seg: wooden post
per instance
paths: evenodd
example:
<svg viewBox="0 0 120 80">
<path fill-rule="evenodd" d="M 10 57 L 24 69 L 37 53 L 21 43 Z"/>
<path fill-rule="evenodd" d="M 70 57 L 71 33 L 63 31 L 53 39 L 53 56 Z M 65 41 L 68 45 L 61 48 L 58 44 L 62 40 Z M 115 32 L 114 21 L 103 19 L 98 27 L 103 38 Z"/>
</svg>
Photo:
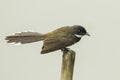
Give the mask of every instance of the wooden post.
<svg viewBox="0 0 120 80">
<path fill-rule="evenodd" d="M 61 80 L 72 80 L 73 76 L 74 65 L 75 59 L 75 52 L 71 50 L 69 50 L 64 52 L 63 51 L 62 64 L 61 76 Z"/>
</svg>

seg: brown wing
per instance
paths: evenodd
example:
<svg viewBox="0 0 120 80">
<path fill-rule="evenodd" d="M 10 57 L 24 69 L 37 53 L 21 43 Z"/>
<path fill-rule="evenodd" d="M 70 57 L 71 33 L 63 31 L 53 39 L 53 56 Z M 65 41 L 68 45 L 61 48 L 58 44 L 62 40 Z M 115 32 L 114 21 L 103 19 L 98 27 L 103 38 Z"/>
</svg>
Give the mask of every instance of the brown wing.
<svg viewBox="0 0 120 80">
<path fill-rule="evenodd" d="M 50 32 L 46 38 L 45 38 L 43 46 L 41 53 L 42 54 L 50 52 L 64 48 L 71 45 L 75 43 L 75 38 L 71 33 L 67 32 L 65 31 L 67 30 L 63 31 L 65 29 L 63 29 L 61 33 L 60 31 L 62 30 L 55 31 L 51 33 Z"/>
</svg>

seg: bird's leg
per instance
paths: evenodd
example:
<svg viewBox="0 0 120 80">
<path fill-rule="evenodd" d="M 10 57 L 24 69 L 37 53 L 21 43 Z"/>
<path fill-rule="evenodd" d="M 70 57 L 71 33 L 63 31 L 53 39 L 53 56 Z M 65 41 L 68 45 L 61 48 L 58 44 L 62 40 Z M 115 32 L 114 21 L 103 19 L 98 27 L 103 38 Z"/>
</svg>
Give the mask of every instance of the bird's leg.
<svg viewBox="0 0 120 80">
<path fill-rule="evenodd" d="M 69 51 L 71 49 L 67 48 L 62 48 L 61 51 L 65 53 Z"/>
</svg>

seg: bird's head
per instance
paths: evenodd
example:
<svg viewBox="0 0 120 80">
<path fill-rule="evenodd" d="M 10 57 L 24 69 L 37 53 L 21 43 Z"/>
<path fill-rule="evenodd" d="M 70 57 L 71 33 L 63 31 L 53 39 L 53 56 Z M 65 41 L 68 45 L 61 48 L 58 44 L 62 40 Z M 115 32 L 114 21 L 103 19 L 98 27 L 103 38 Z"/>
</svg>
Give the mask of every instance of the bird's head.
<svg viewBox="0 0 120 80">
<path fill-rule="evenodd" d="M 79 25 L 75 25 L 71 27 L 73 28 L 73 33 L 76 37 L 80 38 L 85 35 L 90 36 L 90 35 L 83 26 Z"/>
</svg>

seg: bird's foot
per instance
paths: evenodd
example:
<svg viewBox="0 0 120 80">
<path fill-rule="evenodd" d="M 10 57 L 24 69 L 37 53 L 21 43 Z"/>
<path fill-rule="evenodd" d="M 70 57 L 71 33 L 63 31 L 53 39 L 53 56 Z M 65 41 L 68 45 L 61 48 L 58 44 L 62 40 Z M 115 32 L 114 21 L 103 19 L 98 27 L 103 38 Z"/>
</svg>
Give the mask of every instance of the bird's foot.
<svg viewBox="0 0 120 80">
<path fill-rule="evenodd" d="M 64 48 L 60 50 L 64 53 L 65 53 L 69 51 L 71 49 L 69 48 Z"/>
</svg>

